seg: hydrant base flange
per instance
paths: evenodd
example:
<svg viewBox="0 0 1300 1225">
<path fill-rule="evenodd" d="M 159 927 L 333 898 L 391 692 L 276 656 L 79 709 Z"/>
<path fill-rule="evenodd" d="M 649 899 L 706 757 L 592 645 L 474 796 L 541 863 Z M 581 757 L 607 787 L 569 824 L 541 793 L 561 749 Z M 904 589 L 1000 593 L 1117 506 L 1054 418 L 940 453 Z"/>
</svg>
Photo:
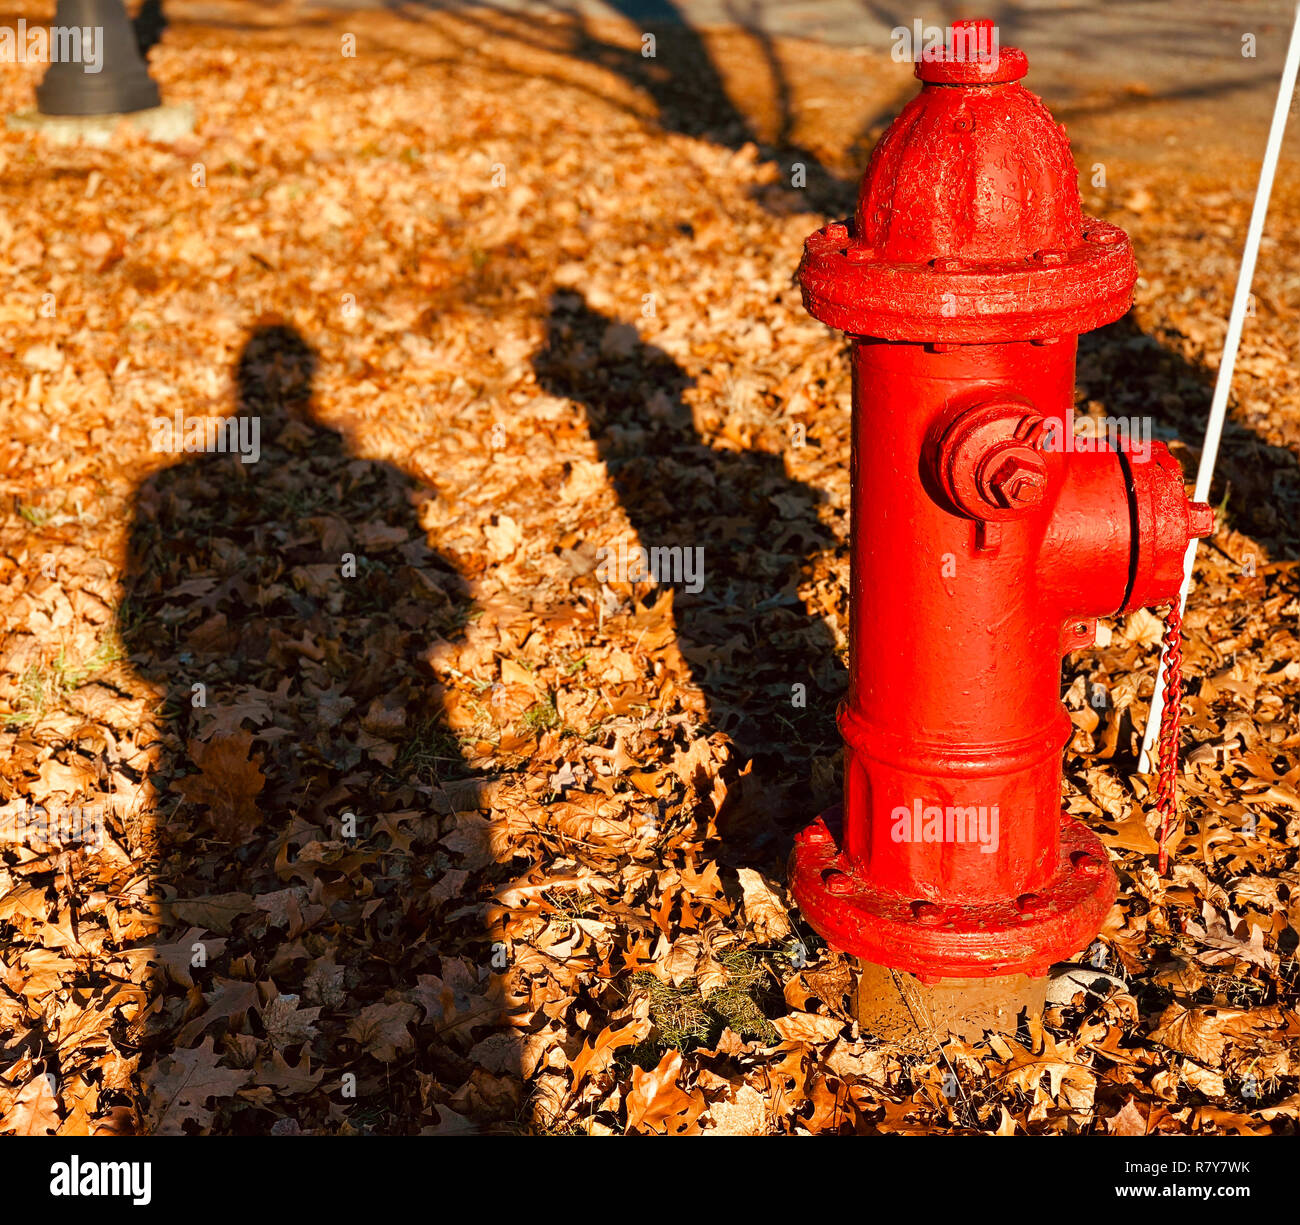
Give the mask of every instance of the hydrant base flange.
<svg viewBox="0 0 1300 1225">
<path fill-rule="evenodd" d="M 837 804 L 799 834 L 790 861 L 790 884 L 810 925 L 834 947 L 861 960 L 928 977 L 965 978 L 1024 973 L 1033 976 L 1044 975 L 1063 949 L 1083 947 L 1096 935 L 1117 896 L 1118 884 L 1100 840 L 1078 821 L 1063 812 L 1056 872 L 1045 886 L 1033 892 L 992 904 L 964 905 L 946 899 L 906 898 L 882 890 L 858 874 L 840 848 L 841 807 Z"/>
</svg>

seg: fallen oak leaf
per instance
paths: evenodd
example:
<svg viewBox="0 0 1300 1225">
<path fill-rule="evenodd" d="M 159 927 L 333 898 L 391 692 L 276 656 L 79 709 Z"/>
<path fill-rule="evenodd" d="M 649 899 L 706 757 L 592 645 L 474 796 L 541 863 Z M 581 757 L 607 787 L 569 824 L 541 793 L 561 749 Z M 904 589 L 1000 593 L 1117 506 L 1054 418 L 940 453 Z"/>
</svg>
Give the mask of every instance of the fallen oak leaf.
<svg viewBox="0 0 1300 1225">
<path fill-rule="evenodd" d="M 312 1073 L 309 1053 L 304 1049 L 298 1065 L 291 1065 L 278 1050 L 272 1050 L 269 1069 L 265 1063 L 259 1063 L 257 1071 L 258 1084 L 268 1086 L 288 1095 L 310 1092 L 317 1087 L 324 1075 L 324 1066 Z"/>
<path fill-rule="evenodd" d="M 753 929 L 758 939 L 762 941 L 780 941 L 790 935 L 793 929 L 787 910 L 773 886 L 757 870 L 740 867 L 737 871 L 742 891 L 745 920 Z"/>
<path fill-rule="evenodd" d="M 1076 1105 L 1074 1099 L 1081 1093 L 1090 1096 L 1097 1075 L 1092 1068 L 1071 1058 L 1074 1050 L 1068 1043 L 1061 1049 L 1052 1035 L 1041 1028 L 1035 1036 L 1041 1049 L 1035 1051 L 1001 1035 L 993 1035 L 989 1041 L 993 1050 L 1003 1062 L 1002 1066 L 991 1069 L 997 1081 L 1019 1089 L 1032 1099 L 1036 1099 L 1042 1076 L 1048 1075 L 1050 1096 L 1055 1101 L 1061 1098 L 1063 1085 L 1067 1090 L 1067 1104 Z"/>
<path fill-rule="evenodd" d="M 607 1025 L 593 1041 L 584 1041 L 583 1047 L 570 1063 L 570 1069 L 573 1074 L 573 1088 L 577 1088 L 589 1072 L 599 1072 L 612 1061 L 616 1050 L 621 1047 L 635 1044 L 648 1036 L 652 1028 L 648 1017 L 634 1017 L 626 1024 L 616 1029 L 613 1025 Z"/>
<path fill-rule="evenodd" d="M 51 1075 L 40 1074 L 33 1077 L 19 1089 L 8 1106 L 0 1114 L 0 1133 L 12 1132 L 18 1136 L 33 1136 L 53 1134 L 59 1129 L 58 1103 L 53 1090 Z"/>
<path fill-rule="evenodd" d="M 185 1047 L 218 1020 L 236 1021 L 258 1006 L 260 1001 L 255 984 L 229 979 L 218 981 L 216 989 L 203 995 L 208 1007 L 187 1023 L 177 1034 L 176 1041 L 179 1046 Z"/>
<path fill-rule="evenodd" d="M 188 802 L 208 807 L 211 825 L 218 838 L 230 843 L 241 843 L 249 839 L 261 823 L 261 816 L 253 800 L 262 791 L 266 780 L 260 769 L 261 755 L 250 758 L 252 735 L 241 729 L 230 735 L 214 735 L 208 743 L 192 738 L 186 746 L 190 757 L 200 770 L 199 774 L 186 776 L 172 782 L 170 788 L 181 793 Z"/>
<path fill-rule="evenodd" d="M 144 1073 L 146 1083 L 150 1083 L 151 1097 L 154 1104 L 152 1133 L 159 1135 L 184 1135 L 184 1123 L 191 1120 L 206 1130 L 214 1114 L 206 1105 L 209 1100 L 230 1098 L 253 1076 L 251 1071 L 220 1066 L 209 1035 L 197 1048 L 177 1051 Z"/>
<path fill-rule="evenodd" d="M 268 1001 L 262 1009 L 261 1018 L 269 1039 L 276 1050 L 310 1041 L 317 1033 L 316 1023 L 322 1007 L 300 1007 L 300 997 L 295 994 L 280 994 Z"/>
<path fill-rule="evenodd" d="M 1110 1134 L 1120 1136 L 1143 1136 L 1147 1134 L 1147 1119 L 1135 1101 L 1129 1099 L 1122 1109 L 1105 1121 Z"/>
<path fill-rule="evenodd" d="M 1152 1042 L 1189 1056 L 1213 1068 L 1221 1064 L 1225 1048 L 1230 1038 L 1246 1038 L 1257 1031 L 1260 1018 L 1253 1018 L 1251 1011 L 1225 1008 L 1188 1008 L 1174 1001 L 1164 1010 L 1149 1037 Z"/>
<path fill-rule="evenodd" d="M 170 904 L 170 912 L 176 919 L 228 935 L 236 919 L 254 909 L 254 898 L 248 893 L 234 892 L 223 894 L 176 900 Z"/>
<path fill-rule="evenodd" d="M 1158 844 L 1146 827 L 1146 817 L 1140 812 L 1135 812 L 1124 819 L 1116 820 L 1116 832 L 1112 835 L 1103 829 L 1098 831 L 1100 839 L 1109 848 L 1135 851 L 1145 854 L 1158 852 Z"/>
<path fill-rule="evenodd" d="M 426 1023 L 434 1024 L 438 1035 L 472 1044 L 471 1033 L 476 1026 L 494 1024 L 501 1015 L 501 1001 L 491 992 L 487 995 L 479 995 L 479 988 L 466 969 L 454 962 L 444 964 L 445 979 L 434 975 L 420 975 L 417 979 L 417 986 L 409 992 L 410 998 L 424 1009 Z M 527 963 L 516 960 L 516 970 Z"/>
<path fill-rule="evenodd" d="M 0 896 L 0 921 L 13 922 L 19 915 L 42 923 L 46 922 L 49 908 L 44 887 L 25 882 L 20 882 Z"/>
<path fill-rule="evenodd" d="M 349 1026 L 346 1032 L 380 1062 L 389 1063 L 395 1060 L 399 1052 L 413 1047 L 413 1038 L 406 1026 L 417 1017 L 417 1010 L 413 1004 L 402 1002 L 370 1004 Z"/>
<path fill-rule="evenodd" d="M 192 926 L 175 942 L 154 947 L 150 960 L 164 970 L 171 981 L 182 987 L 194 986 L 191 969 L 196 966 L 206 966 L 210 960 L 219 956 L 225 951 L 226 939 L 208 937 L 206 927 Z"/>
<path fill-rule="evenodd" d="M 844 1020 L 833 1017 L 805 1012 L 795 1012 L 782 1017 L 772 1019 L 772 1024 L 785 1042 L 800 1042 L 817 1045 L 831 1041 L 838 1037 L 845 1024 Z"/>
<path fill-rule="evenodd" d="M 1275 974 L 1279 965 L 1277 955 L 1265 949 L 1263 928 L 1251 926 L 1245 919 L 1239 919 L 1230 910 L 1226 911 L 1226 918 L 1220 916 L 1210 902 L 1204 900 L 1202 907 L 1203 927 L 1188 919 L 1185 925 L 1186 932 L 1207 947 L 1195 952 L 1195 957 L 1204 964 L 1215 965 L 1234 960 L 1246 961 Z"/>
<path fill-rule="evenodd" d="M 682 1134 L 693 1128 L 698 1130 L 695 1121 L 707 1106 L 702 1097 L 697 1101 L 680 1088 L 677 1081 L 682 1065 L 681 1052 L 670 1049 L 653 1071 L 648 1072 L 636 1066 L 632 1072 L 632 1086 L 627 1096 L 628 1131 L 644 1130 L 662 1134 Z"/>
<path fill-rule="evenodd" d="M 1278 1117 L 1294 1119 L 1300 1119 L 1300 1092 L 1289 1096 L 1281 1101 L 1257 1108 L 1250 1113 L 1270 1121 Z"/>
</svg>

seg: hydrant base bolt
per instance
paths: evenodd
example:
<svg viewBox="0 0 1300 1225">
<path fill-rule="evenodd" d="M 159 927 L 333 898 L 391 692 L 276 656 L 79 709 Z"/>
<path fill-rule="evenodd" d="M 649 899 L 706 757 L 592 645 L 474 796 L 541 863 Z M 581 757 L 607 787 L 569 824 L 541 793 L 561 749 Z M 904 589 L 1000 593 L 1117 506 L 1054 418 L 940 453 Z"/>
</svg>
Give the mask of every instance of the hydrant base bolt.
<svg viewBox="0 0 1300 1225">
<path fill-rule="evenodd" d="M 824 886 L 829 893 L 841 896 L 853 892 L 854 885 L 851 879 L 843 873 L 838 871 L 830 871 L 823 874 Z"/>
<path fill-rule="evenodd" d="M 1105 865 L 1088 852 L 1075 852 L 1071 857 L 1074 868 L 1082 874 L 1092 876 L 1100 875 L 1105 869 Z"/>
<path fill-rule="evenodd" d="M 917 901 L 912 903 L 912 911 L 917 922 L 930 926 L 935 926 L 943 923 L 948 916 L 947 909 L 927 901 Z"/>
</svg>

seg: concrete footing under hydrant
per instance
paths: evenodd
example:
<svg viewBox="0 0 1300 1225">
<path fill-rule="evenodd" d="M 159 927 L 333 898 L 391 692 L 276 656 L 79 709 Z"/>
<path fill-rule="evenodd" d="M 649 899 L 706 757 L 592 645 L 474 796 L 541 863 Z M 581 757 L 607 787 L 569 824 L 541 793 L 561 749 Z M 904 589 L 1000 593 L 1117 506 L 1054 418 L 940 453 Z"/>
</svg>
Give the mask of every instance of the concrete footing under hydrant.
<svg viewBox="0 0 1300 1225">
<path fill-rule="evenodd" d="M 974 1043 L 990 1032 L 1011 1036 L 1032 1018 L 1042 1016 L 1049 976 L 1010 975 L 979 978 L 924 980 L 907 972 L 851 959 L 856 971 L 855 1016 L 863 1033 L 910 1050 L 930 1050 L 954 1037 Z"/>
</svg>

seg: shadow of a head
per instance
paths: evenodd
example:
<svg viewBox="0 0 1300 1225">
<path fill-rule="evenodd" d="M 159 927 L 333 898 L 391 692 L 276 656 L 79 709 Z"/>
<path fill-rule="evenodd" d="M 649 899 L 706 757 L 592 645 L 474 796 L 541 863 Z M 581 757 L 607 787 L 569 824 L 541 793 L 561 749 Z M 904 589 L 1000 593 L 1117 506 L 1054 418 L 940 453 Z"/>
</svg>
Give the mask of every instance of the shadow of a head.
<svg viewBox="0 0 1300 1225">
<path fill-rule="evenodd" d="M 295 329 L 279 322 L 258 327 L 243 347 L 236 365 L 236 390 L 240 412 L 246 414 L 265 414 L 282 424 L 285 417 L 311 418 L 312 396 L 317 364 L 315 352 Z"/>
</svg>

